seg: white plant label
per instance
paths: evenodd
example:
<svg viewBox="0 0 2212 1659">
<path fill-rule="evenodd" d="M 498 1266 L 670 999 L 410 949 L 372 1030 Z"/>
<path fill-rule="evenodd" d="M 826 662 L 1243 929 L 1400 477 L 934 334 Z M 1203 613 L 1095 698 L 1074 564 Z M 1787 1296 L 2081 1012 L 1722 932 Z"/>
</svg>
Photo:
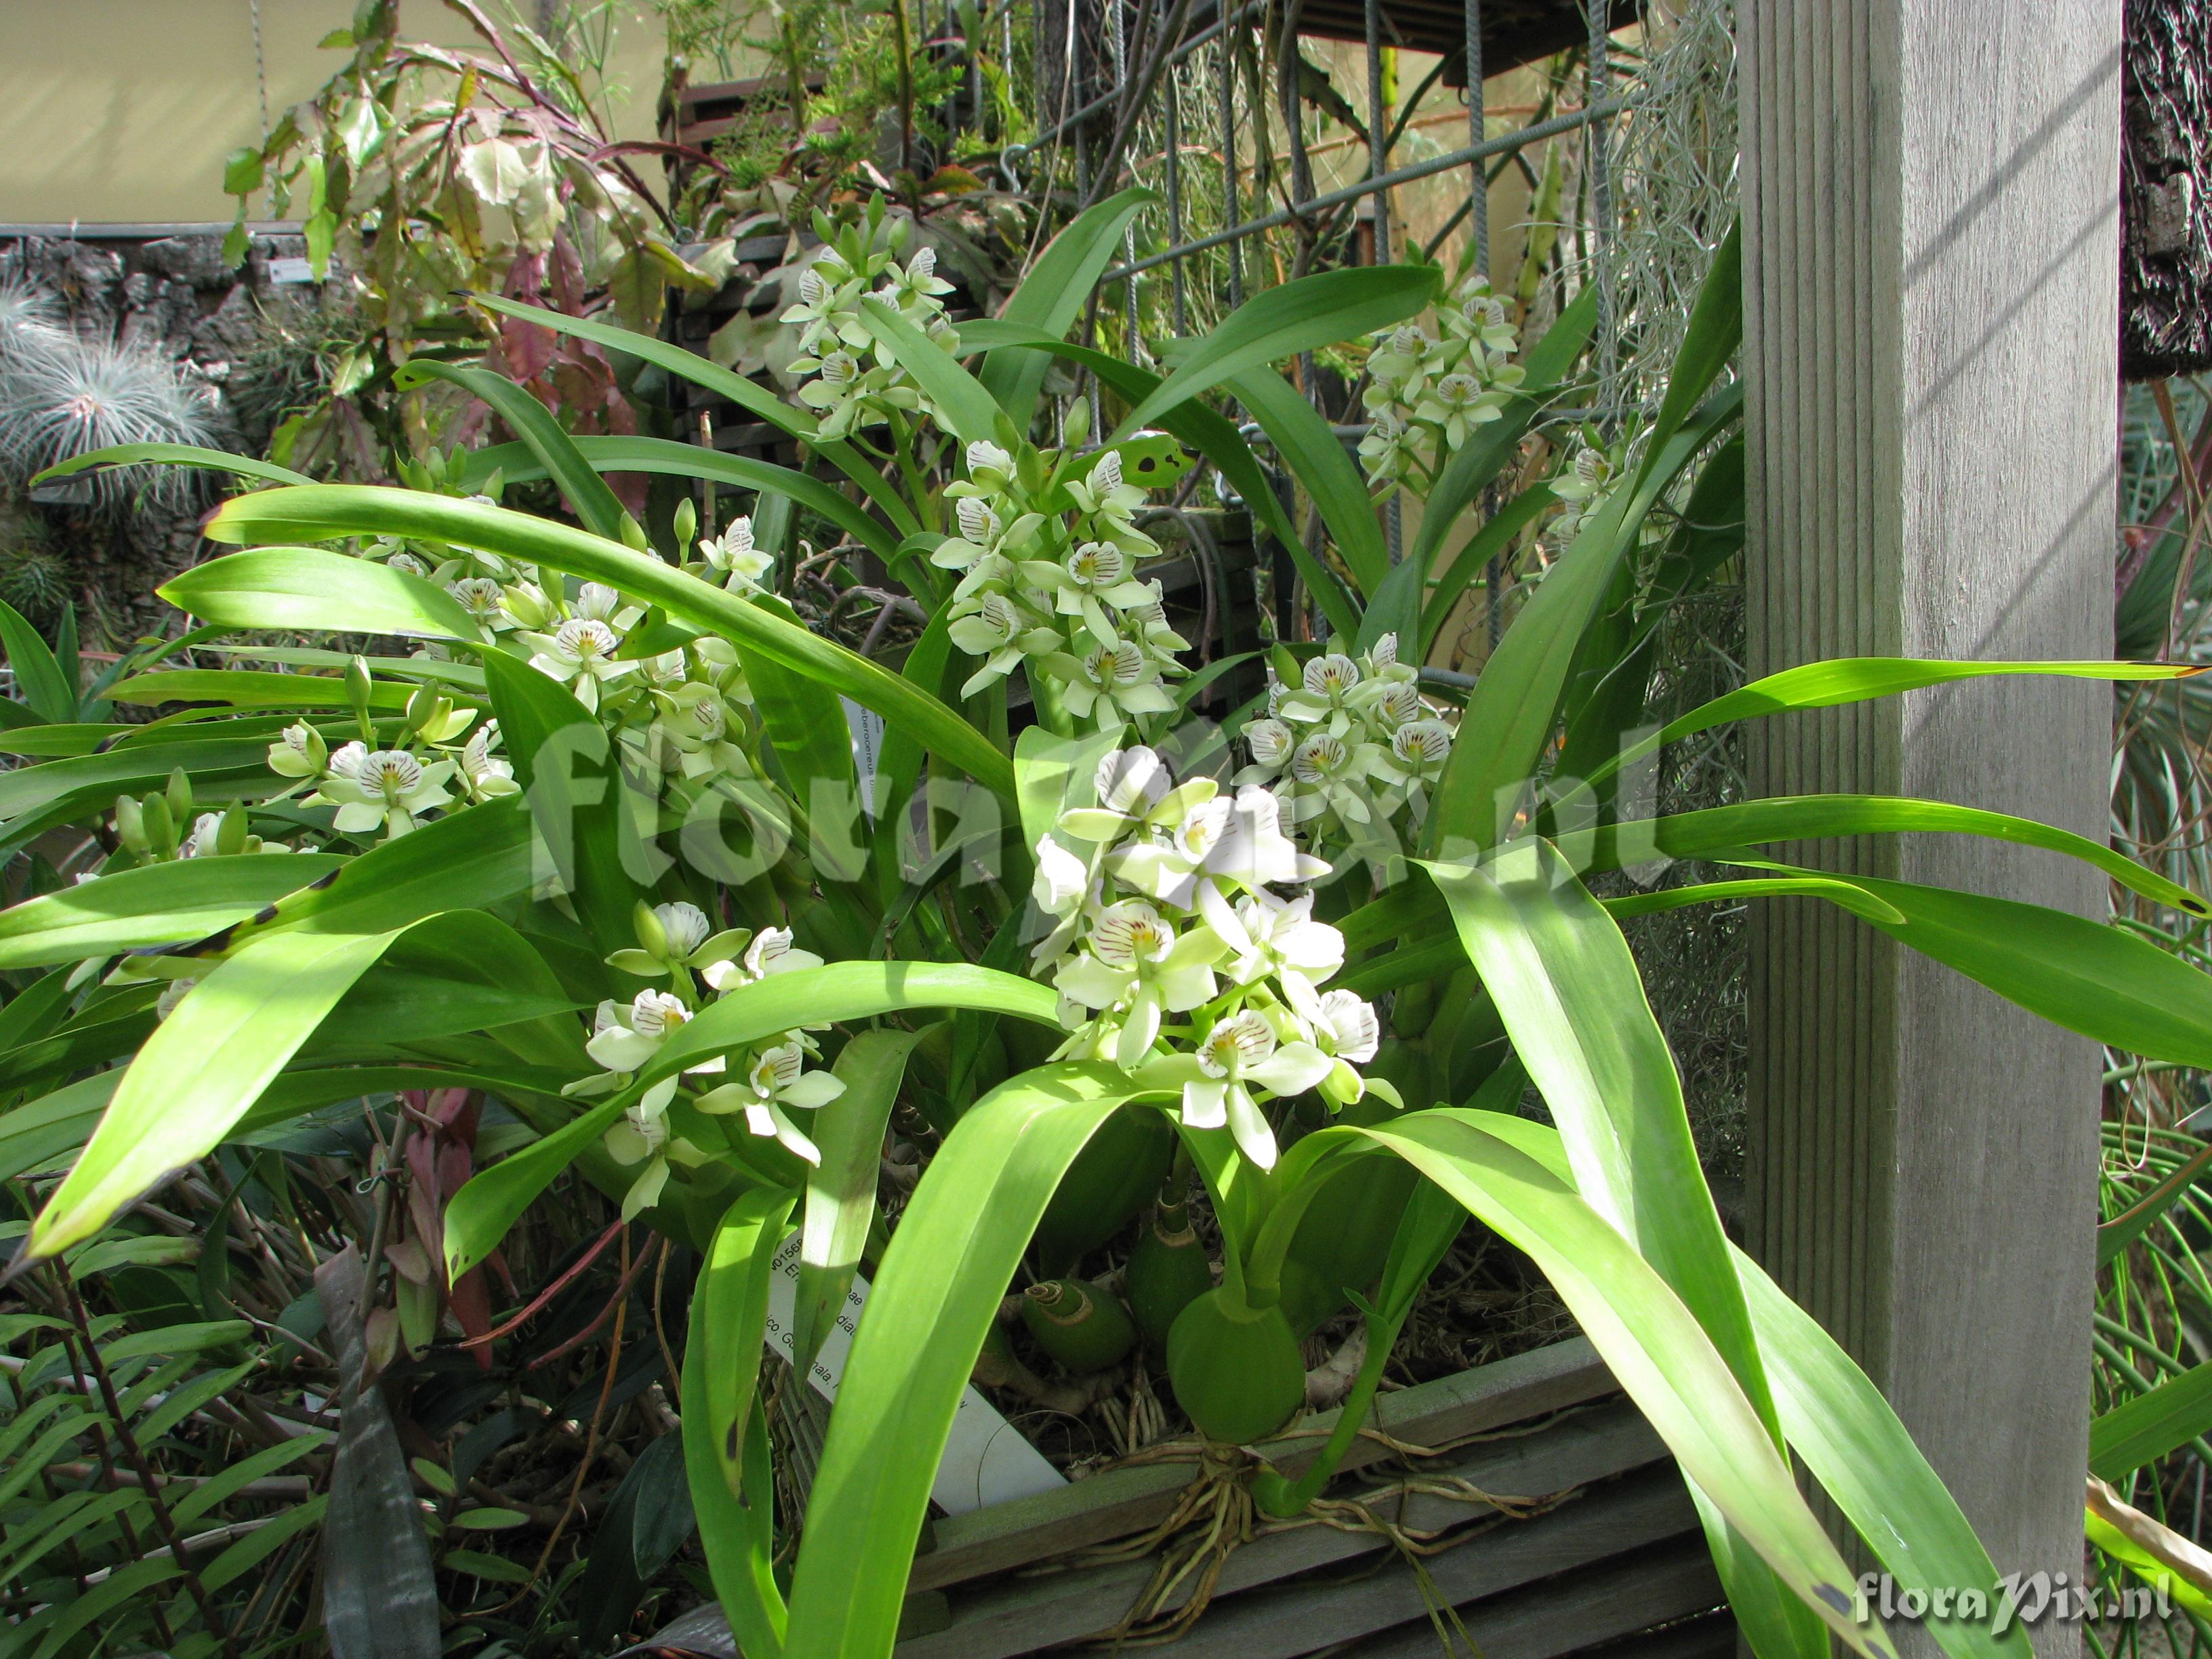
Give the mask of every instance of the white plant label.
<svg viewBox="0 0 2212 1659">
<path fill-rule="evenodd" d="M 959 1514 L 1063 1486 L 1066 1480 L 971 1384 L 964 1389 L 932 1489 L 933 1498 L 948 1514 Z M 764 1340 L 789 1364 L 794 1355 L 793 1326 L 801 1235 L 794 1230 L 774 1258 Z M 818 1393 L 835 1401 L 858 1318 L 869 1296 L 869 1281 L 856 1273 L 844 1307 L 822 1346 L 807 1378 Z"/>
<path fill-rule="evenodd" d="M 270 280 L 277 284 L 299 284 L 313 283 L 315 279 L 311 262 L 306 258 L 281 257 L 270 259 L 267 269 Z"/>
<path fill-rule="evenodd" d="M 848 726 L 862 809 L 872 824 L 878 815 L 873 794 L 885 724 L 881 715 L 851 699 L 840 696 Z"/>
</svg>

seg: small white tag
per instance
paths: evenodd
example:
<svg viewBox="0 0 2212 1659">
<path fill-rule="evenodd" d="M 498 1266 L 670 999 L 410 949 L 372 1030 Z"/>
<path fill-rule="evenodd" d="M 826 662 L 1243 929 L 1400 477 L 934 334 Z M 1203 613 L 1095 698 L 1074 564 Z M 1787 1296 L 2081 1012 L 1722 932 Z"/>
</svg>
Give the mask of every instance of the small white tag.
<svg viewBox="0 0 2212 1659">
<path fill-rule="evenodd" d="M 948 1514 L 958 1514 L 1063 1486 L 1066 1480 L 970 1385 L 964 1389 L 933 1486 L 933 1498 Z M 764 1340 L 789 1363 L 795 1348 L 791 1328 L 795 1306 L 800 1235 L 794 1230 L 775 1256 Z M 869 1293 L 869 1281 L 856 1273 L 844 1307 L 817 1358 L 808 1379 L 817 1391 L 834 1402 L 857 1322 Z"/>
<path fill-rule="evenodd" d="M 875 787 L 880 750 L 885 727 L 882 716 L 849 698 L 840 696 L 848 726 L 862 808 L 872 825 L 878 817 Z"/>
<path fill-rule="evenodd" d="M 270 279 L 272 283 L 282 284 L 309 283 L 316 280 L 310 260 L 301 258 L 279 257 L 270 259 L 267 269 Z"/>
</svg>

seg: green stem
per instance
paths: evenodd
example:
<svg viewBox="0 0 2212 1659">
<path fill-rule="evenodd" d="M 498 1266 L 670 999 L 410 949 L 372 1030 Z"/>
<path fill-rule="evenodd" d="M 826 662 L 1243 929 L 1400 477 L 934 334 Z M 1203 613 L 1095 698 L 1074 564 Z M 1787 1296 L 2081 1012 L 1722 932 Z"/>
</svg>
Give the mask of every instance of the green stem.
<svg viewBox="0 0 2212 1659">
<path fill-rule="evenodd" d="M 1292 1482 L 1271 1468 L 1256 1473 L 1251 1492 L 1261 1510 L 1274 1517 L 1287 1518 L 1302 1513 L 1333 1478 L 1364 1425 L 1400 1327 L 1395 1322 L 1383 1328 L 1371 1318 L 1367 1322 L 1368 1347 L 1360 1369 L 1340 1412 L 1337 1423 L 1319 1455 L 1301 1477 Z"/>
</svg>

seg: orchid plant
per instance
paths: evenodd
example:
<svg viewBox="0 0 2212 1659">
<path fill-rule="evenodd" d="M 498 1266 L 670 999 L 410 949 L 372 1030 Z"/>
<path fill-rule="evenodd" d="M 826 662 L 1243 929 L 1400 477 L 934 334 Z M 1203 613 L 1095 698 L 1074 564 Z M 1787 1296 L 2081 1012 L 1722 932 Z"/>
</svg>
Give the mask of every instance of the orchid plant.
<svg viewBox="0 0 2212 1659">
<path fill-rule="evenodd" d="M 702 1259 L 680 1391 L 689 1477 L 713 1581 L 747 1654 L 888 1654 L 938 1460 L 974 1362 L 1039 1239 L 1114 1240 L 1173 1169 L 1195 1172 L 1217 1226 L 1218 1282 L 1190 1291 L 1164 1342 L 1168 1382 L 1199 1433 L 1236 1444 L 1264 1439 L 1303 1407 L 1302 1335 L 1346 1309 L 1367 1322 L 1370 1352 L 1327 1450 L 1298 1483 L 1253 1466 L 1254 1497 L 1275 1514 L 1309 1504 L 1358 1433 L 1414 1292 L 1471 1213 L 1543 1270 L 1682 1465 L 1747 1635 L 1761 1655 L 1889 1652 L 1887 1634 L 1850 1616 L 1845 1559 L 1802 1497 L 1792 1453 L 1901 1585 L 1978 1583 L 1995 1570 L 1892 1412 L 1844 1354 L 1727 1242 L 1697 1167 L 1678 1079 L 1619 925 L 1650 909 L 1786 895 L 1833 903 L 2068 1027 L 2158 1059 L 2205 1064 L 2212 998 L 2202 975 L 2133 934 L 2004 901 L 1776 865 L 1765 843 L 1911 830 L 1997 835 L 2086 860 L 2164 907 L 2205 915 L 2186 891 L 2064 830 L 1939 803 L 1834 797 L 1636 817 L 1620 781 L 1664 743 L 1714 726 L 1996 672 L 2172 678 L 2181 665 L 1850 661 L 1786 672 L 1647 732 L 1642 723 L 1658 622 L 1735 551 L 1741 391 L 1720 379 L 1740 327 L 1734 242 L 1723 246 L 1657 417 L 1619 447 L 1592 433 L 1553 477 L 1477 509 L 1577 374 L 1595 308 L 1587 295 L 1523 349 L 1498 297 L 1419 266 L 1323 272 L 1260 295 L 1157 375 L 1066 340 L 1147 193 L 1123 191 L 1063 229 L 1000 317 L 951 322 L 929 261 L 878 206 L 830 224 L 786 315 L 807 365 L 796 401 L 613 323 L 483 301 L 704 384 L 795 440 L 803 469 L 644 437 L 572 435 L 498 374 L 438 362 L 517 434 L 398 489 L 316 484 L 259 463 L 207 528 L 232 551 L 164 589 L 229 665 L 139 672 L 108 695 L 190 712 L 130 726 L 17 708 L 3 738 L 32 763 L 0 776 L 0 841 L 17 853 L 75 826 L 76 852 L 0 922 L 0 973 L 52 969 L 33 994 L 69 1042 L 15 1049 L 11 1086 L 74 1137 L 25 1247 L 27 1261 L 63 1251 L 228 1136 L 392 1087 L 478 1091 L 513 1115 L 519 1141 L 449 1199 L 441 1218 L 447 1283 L 469 1273 L 546 1187 L 571 1171 Z M 1270 647 L 1265 694 L 1218 727 L 1192 716 L 1193 665 L 1152 574 L 1152 490 L 1201 463 L 1295 561 L 1322 637 Z M 770 1262 L 799 1230 L 793 1338 L 804 1366 L 832 1327 L 872 1227 L 886 1126 L 903 1100 L 930 1152 L 878 1263 L 805 1515 L 777 1512 L 757 1377 Z M 802 527 L 825 525 L 902 580 L 928 625 L 896 668 L 808 631 L 776 589 Z M 1453 610 L 1495 553 L 1541 520 L 1554 552 L 1475 683 L 1427 668 Z M 1271 365 L 1349 340 L 1369 347 L 1366 471 Z M 606 485 L 606 473 L 653 473 L 755 492 L 749 513 L 714 530 L 687 501 L 647 531 Z M 1583 878 L 1677 857 L 1736 866 L 1739 875 L 1598 900 Z M 1048 441 L 1040 395 L 1052 359 L 1093 376 L 1117 424 L 1094 433 L 1079 400 Z M 1306 522 L 1279 501 L 1226 396 L 1297 475 Z M 413 641 L 376 658 L 295 645 L 310 630 Z M 1377 509 L 1403 490 L 1424 510 L 1394 563 Z M 1929 1627 L 1954 1659 L 2010 1650 L 1984 1629 Z M 847 737 L 862 709 L 885 723 L 871 768 Z M 546 483 L 566 510 L 533 515 L 501 501 Z M 356 1017 L 416 988 L 404 1023 Z"/>
</svg>

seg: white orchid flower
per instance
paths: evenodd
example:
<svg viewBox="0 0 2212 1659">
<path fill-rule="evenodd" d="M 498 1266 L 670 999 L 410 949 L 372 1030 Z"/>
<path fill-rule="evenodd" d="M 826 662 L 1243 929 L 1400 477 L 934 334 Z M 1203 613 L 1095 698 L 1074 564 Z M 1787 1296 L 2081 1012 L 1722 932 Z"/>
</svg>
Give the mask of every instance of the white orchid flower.
<svg viewBox="0 0 2212 1659">
<path fill-rule="evenodd" d="M 1000 488 L 1011 482 L 1015 470 L 1012 457 L 1004 449 L 991 441 L 979 440 L 969 442 L 965 450 L 966 465 L 971 481 L 990 488 Z"/>
<path fill-rule="evenodd" d="M 604 623 L 618 633 L 627 631 L 642 617 L 643 608 L 629 602 L 618 590 L 608 584 L 587 581 L 580 585 L 571 610 L 575 617 Z"/>
<path fill-rule="evenodd" d="M 1041 660 L 1060 681 L 1063 704 L 1075 719 L 1094 720 L 1100 730 L 1141 714 L 1172 713 L 1176 706 L 1163 688 L 1160 666 L 1133 641 L 1124 640 L 1112 646 L 1098 645 L 1079 659 L 1064 652 L 1048 653 Z"/>
<path fill-rule="evenodd" d="M 748 754 L 732 735 L 737 721 L 725 696 L 711 684 L 689 680 L 654 690 L 654 700 L 659 709 L 652 726 L 653 736 L 664 746 L 662 759 L 690 780 L 724 775 L 740 778 L 753 776 L 754 769 Z"/>
<path fill-rule="evenodd" d="M 520 582 L 502 588 L 502 605 L 506 621 L 496 627 L 541 630 L 560 619 L 556 606 L 535 583 Z"/>
<path fill-rule="evenodd" d="M 1235 908 L 1249 945 L 1227 969 L 1235 982 L 1249 986 L 1267 979 L 1275 982 L 1293 1010 L 1310 1024 L 1321 1018 L 1319 987 L 1342 968 L 1345 949 L 1342 933 L 1332 925 L 1312 919 L 1313 896 L 1310 892 L 1290 901 L 1261 890 L 1239 900 Z"/>
<path fill-rule="evenodd" d="M 270 768 L 282 776 L 301 779 L 320 776 L 330 757 L 326 744 L 319 732 L 302 721 L 287 726 L 269 749 L 267 758 Z"/>
<path fill-rule="evenodd" d="M 1131 899 L 1104 907 L 1093 921 L 1085 951 L 1066 961 L 1055 975 L 1055 988 L 1076 1003 L 1094 1010 L 1126 1009 L 1115 1060 L 1127 1069 L 1141 1062 L 1157 1041 L 1164 1013 L 1188 1012 L 1212 999 L 1218 987 L 1212 966 L 1227 952 L 1226 944 L 1209 929 L 1200 927 L 1179 938 L 1172 927 L 1152 904 Z"/>
<path fill-rule="evenodd" d="M 1373 1006 L 1351 991 L 1337 989 L 1324 993 L 1318 1000 L 1317 1016 L 1310 1022 L 1316 1045 L 1330 1058 L 1330 1072 L 1318 1086 L 1323 1095 L 1340 1107 L 1356 1103 L 1370 1091 L 1370 1082 L 1353 1068 L 1373 1059 L 1380 1049 L 1381 1023 Z M 1373 1091 L 1396 1105 L 1403 1106 L 1396 1091 L 1378 1079 L 1372 1081 Z"/>
<path fill-rule="evenodd" d="M 179 859 L 216 855 L 217 852 L 217 842 L 222 826 L 223 814 L 210 811 L 198 815 L 191 830 L 180 842 L 178 853 Z"/>
<path fill-rule="evenodd" d="M 1212 798 L 1217 787 L 1210 779 L 1199 779 L 1178 787 L 1168 764 L 1153 748 L 1141 744 L 1107 753 L 1095 770 L 1092 781 L 1096 805 L 1071 808 L 1060 813 L 1059 827 L 1083 840 L 1109 846 L 1149 826 L 1172 824 L 1191 808 Z"/>
<path fill-rule="evenodd" d="M 1370 482 L 1380 483 L 1400 481 L 1417 459 L 1406 424 L 1389 409 L 1386 407 L 1373 411 L 1368 430 L 1361 438 L 1357 449 Z"/>
<path fill-rule="evenodd" d="M 988 551 L 996 550 L 1006 528 L 999 514 L 986 500 L 979 496 L 969 495 L 958 499 L 955 511 L 955 521 L 961 539 L 974 547 Z"/>
<path fill-rule="evenodd" d="M 903 313 L 921 313 L 933 317 L 941 309 L 937 298 L 954 291 L 952 286 L 935 275 L 937 255 L 934 248 L 926 246 L 917 248 L 902 268 L 893 262 L 887 270 L 885 284 L 878 295 Z"/>
<path fill-rule="evenodd" d="M 774 1138 L 809 1164 L 820 1164 L 819 1150 L 787 1115 L 789 1109 L 815 1110 L 843 1095 L 845 1083 L 828 1072 L 804 1070 L 805 1053 L 797 1042 L 784 1042 L 761 1051 L 745 1066 L 738 1080 L 723 1085 L 700 1098 L 700 1110 L 716 1115 L 744 1110 L 751 1133 Z"/>
<path fill-rule="evenodd" d="M 532 634 L 525 636 L 538 651 L 529 660 L 529 665 L 568 685 L 586 708 L 597 711 L 601 684 L 635 672 L 637 663 L 617 659 L 622 637 L 605 619 L 579 617 L 564 621 L 552 635 Z"/>
<path fill-rule="evenodd" d="M 1186 782 L 1151 810 L 1143 819 L 1147 838 L 1115 847 L 1107 856 L 1107 867 L 1120 883 L 1175 909 L 1199 912 L 1231 949 L 1241 953 L 1249 948 L 1243 927 L 1230 901 L 1234 891 L 1259 890 L 1269 884 L 1310 881 L 1327 873 L 1327 863 L 1301 853 L 1281 830 L 1279 805 L 1268 790 L 1243 786 L 1233 798 L 1221 796 L 1210 778 Z"/>
<path fill-rule="evenodd" d="M 1295 823 L 1304 823 L 1332 811 L 1346 824 L 1364 825 L 1376 816 L 1365 793 L 1365 781 L 1380 754 L 1375 744 L 1346 741 L 1323 730 L 1303 740 L 1293 752 L 1282 797 Z"/>
<path fill-rule="evenodd" d="M 362 744 L 350 744 L 332 756 L 330 773 L 306 804 L 337 805 L 333 826 L 343 834 L 362 834 L 381 824 L 395 837 L 414 829 L 418 816 L 451 804 L 452 797 L 444 786 L 455 769 L 452 760 L 438 760 L 426 765 L 407 750 L 367 750 Z"/>
<path fill-rule="evenodd" d="M 1153 653 L 1170 657 L 1190 648 L 1190 642 L 1175 630 L 1169 621 L 1164 600 L 1164 586 L 1157 580 L 1142 583 L 1146 596 L 1141 602 L 1131 605 L 1123 614 L 1123 624 Z"/>
<path fill-rule="evenodd" d="M 787 927 L 767 927 L 753 936 L 738 960 L 714 962 L 701 969 L 701 978 L 719 994 L 782 973 L 824 965 L 821 956 L 794 945 L 793 929 Z"/>
<path fill-rule="evenodd" d="M 756 547 L 751 517 L 739 515 L 730 521 L 719 538 L 702 538 L 697 544 L 697 550 L 708 565 L 721 578 L 721 585 L 733 592 L 759 589 L 775 562 L 773 553 Z"/>
<path fill-rule="evenodd" d="M 1036 848 L 1036 869 L 1031 896 L 1040 913 L 1054 920 L 1054 926 L 1031 951 L 1033 967 L 1060 960 L 1073 941 L 1086 908 L 1102 902 L 1102 879 L 1085 862 L 1048 835 L 1040 837 Z"/>
<path fill-rule="evenodd" d="M 836 437 L 846 436 L 857 423 L 858 404 L 868 390 L 861 364 L 851 352 L 838 348 L 819 359 L 800 358 L 793 364 L 795 372 L 814 375 L 799 392 L 800 402 L 823 414 L 822 432 L 834 426 Z"/>
<path fill-rule="evenodd" d="M 511 763 L 492 753 L 500 736 L 497 720 L 486 720 L 472 734 L 462 750 L 459 771 L 471 798 L 480 802 L 519 793 Z"/>
<path fill-rule="evenodd" d="M 716 964 L 744 945 L 750 933 L 744 928 L 716 931 L 705 910 L 684 900 L 641 908 L 635 922 L 640 945 L 616 951 L 608 958 L 610 965 L 644 978 L 666 978 L 681 969 Z"/>
<path fill-rule="evenodd" d="M 1415 416 L 1440 428 L 1446 447 L 1455 451 L 1463 447 L 1476 427 L 1501 417 L 1506 394 L 1501 390 L 1487 390 L 1474 375 L 1455 372 L 1442 377 L 1416 406 Z"/>
<path fill-rule="evenodd" d="M 1004 593 L 991 592 L 972 601 L 972 607 L 953 616 L 947 630 L 952 643 L 969 655 L 983 659 L 981 665 L 963 684 L 961 696 L 972 696 L 1008 674 L 1029 656 L 1058 643 L 1058 635 L 1036 621 L 1018 602 Z"/>
<path fill-rule="evenodd" d="M 1366 363 L 1370 382 L 1367 399 L 1372 406 L 1382 406 L 1392 401 L 1409 402 L 1418 396 L 1424 382 L 1430 355 L 1436 344 L 1417 325 L 1407 323 L 1376 335 L 1376 348 L 1370 352 Z"/>
<path fill-rule="evenodd" d="M 1278 1096 L 1293 1095 L 1311 1088 L 1329 1074 L 1333 1061 L 1312 1043 L 1297 1041 L 1279 1047 L 1274 1030 L 1257 1010 L 1247 1009 L 1216 1023 L 1198 1047 L 1197 1058 L 1202 1076 L 1183 1083 L 1181 1115 L 1185 1126 L 1198 1129 L 1228 1127 L 1243 1155 L 1261 1170 L 1272 1169 L 1279 1152 L 1273 1129 L 1249 1090 L 1255 1085 Z"/>
<path fill-rule="evenodd" d="M 596 1063 L 621 1076 L 633 1074 L 648 1062 L 671 1036 L 690 1019 L 693 1012 L 680 998 L 663 991 L 649 989 L 640 991 L 627 1007 L 604 1000 L 596 1012 L 594 1034 L 586 1042 L 586 1052 Z M 673 1073 L 652 1085 L 637 1104 L 647 1115 L 659 1115 L 674 1097 L 679 1079 Z M 717 1055 L 685 1068 L 684 1075 L 712 1075 L 726 1070 L 726 1059 Z"/>
<path fill-rule="evenodd" d="M 505 592 L 499 582 L 487 576 L 467 576 L 448 583 L 447 592 L 474 620 L 495 629 L 513 626 L 507 614 Z"/>
<path fill-rule="evenodd" d="M 1311 659 L 1304 665 L 1302 685 L 1282 695 L 1280 714 L 1284 720 L 1322 726 L 1331 735 L 1340 738 L 1352 730 L 1356 718 L 1356 696 L 1364 678 L 1359 665 L 1350 656 L 1332 651 Z"/>
<path fill-rule="evenodd" d="M 1241 732 L 1252 763 L 1235 774 L 1235 781 L 1239 785 L 1272 783 L 1287 767 L 1297 740 L 1291 728 L 1280 719 L 1264 717 L 1247 721 Z"/>
<path fill-rule="evenodd" d="M 1417 720 L 1399 727 L 1392 735 L 1388 757 L 1376 763 L 1376 773 L 1392 784 L 1402 798 L 1414 802 L 1417 811 L 1425 811 L 1428 793 L 1439 778 L 1449 754 L 1453 738 L 1452 729 L 1443 720 L 1431 718 Z"/>
<path fill-rule="evenodd" d="M 1154 599 L 1151 587 L 1129 577 L 1133 560 L 1121 547 L 1110 542 L 1087 541 L 1073 549 L 1058 562 L 1030 561 L 1019 567 L 1023 576 L 1062 616 L 1080 619 L 1091 635 L 1099 644 L 1111 648 L 1121 643 L 1122 633 L 1109 610 L 1118 614 L 1150 603 Z"/>
<path fill-rule="evenodd" d="M 667 1181 L 672 1161 L 694 1165 L 705 1161 L 705 1155 L 682 1138 L 672 1136 L 662 1115 L 634 1106 L 603 1135 L 603 1145 L 611 1157 L 624 1166 L 644 1164 L 625 1194 L 621 1208 L 622 1219 L 629 1221 L 659 1201 Z"/>
</svg>

